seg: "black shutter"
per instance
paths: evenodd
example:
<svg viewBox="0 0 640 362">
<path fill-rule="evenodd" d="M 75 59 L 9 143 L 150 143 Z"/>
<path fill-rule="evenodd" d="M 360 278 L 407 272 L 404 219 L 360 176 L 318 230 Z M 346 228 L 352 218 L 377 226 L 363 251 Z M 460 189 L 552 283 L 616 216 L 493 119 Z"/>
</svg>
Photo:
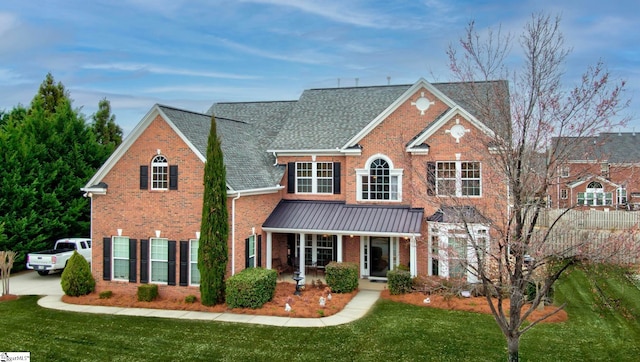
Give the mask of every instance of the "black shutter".
<svg viewBox="0 0 640 362">
<path fill-rule="evenodd" d="M 190 263 L 189 256 L 189 241 L 180 241 L 180 265 L 179 272 L 180 270 L 179 285 L 182 286 L 188 286 L 189 261 Z"/>
<path fill-rule="evenodd" d="M 176 285 L 176 241 L 169 240 L 168 243 L 168 276 L 167 285 Z"/>
<path fill-rule="evenodd" d="M 149 239 L 141 239 L 140 242 L 140 283 L 149 283 L 149 269 L 148 265 L 149 257 Z"/>
<path fill-rule="evenodd" d="M 290 193 L 295 193 L 295 162 L 289 162 L 287 167 L 288 171 L 288 179 L 287 192 Z"/>
<path fill-rule="evenodd" d="M 133 282 L 133 283 L 137 282 L 137 277 L 136 273 L 137 265 L 137 240 L 135 239 L 130 239 L 129 242 L 129 282 Z"/>
<path fill-rule="evenodd" d="M 178 166 L 176 165 L 170 165 L 169 168 L 169 190 L 178 190 Z"/>
<path fill-rule="evenodd" d="M 245 268 L 249 268 L 249 257 L 250 259 L 249 250 L 249 238 L 245 239 Z"/>
<path fill-rule="evenodd" d="M 103 280 L 111 280 L 111 237 L 103 237 Z"/>
<path fill-rule="evenodd" d="M 262 256 L 261 258 L 262 248 L 261 242 L 262 240 L 261 235 L 257 235 L 257 242 L 256 240 L 257 245 L 256 250 L 257 248 L 257 256 L 256 254 L 257 260 L 257 266 L 260 267 L 262 266 Z"/>
<path fill-rule="evenodd" d="M 436 186 L 436 163 L 434 162 L 427 162 L 427 195 L 430 196 L 435 196 Z"/>
<path fill-rule="evenodd" d="M 145 165 L 141 165 L 140 168 L 140 190 L 144 190 L 148 189 L 148 182 L 149 178 L 148 169 L 149 166 Z"/>
<path fill-rule="evenodd" d="M 340 162 L 334 162 L 333 165 L 333 193 L 336 194 L 340 194 L 341 192 L 341 173 L 340 175 L 341 170 L 341 166 Z"/>
<path fill-rule="evenodd" d="M 337 260 L 337 248 L 338 240 L 339 240 L 335 234 L 333 237 L 333 257 L 331 261 L 333 261 Z M 341 239 L 340 240 L 341 242 Z"/>
</svg>

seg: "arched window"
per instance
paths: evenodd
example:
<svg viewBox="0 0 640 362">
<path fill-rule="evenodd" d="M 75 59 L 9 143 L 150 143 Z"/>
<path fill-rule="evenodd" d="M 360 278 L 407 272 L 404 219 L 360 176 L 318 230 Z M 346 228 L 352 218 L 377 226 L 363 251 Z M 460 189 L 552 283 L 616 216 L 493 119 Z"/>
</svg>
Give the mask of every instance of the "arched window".
<svg viewBox="0 0 640 362">
<path fill-rule="evenodd" d="M 601 183 L 594 181 L 593 181 L 588 184 L 586 192 L 603 192 L 603 187 Z"/>
<path fill-rule="evenodd" d="M 401 201 L 401 183 L 402 169 L 393 169 L 393 166 L 387 158 L 380 155 L 369 159 L 367 164 L 367 168 L 356 170 L 358 178 L 359 196 L 358 200 L 384 200 Z"/>
<path fill-rule="evenodd" d="M 604 189 L 602 183 L 596 181 L 592 181 L 587 185 L 586 192 L 578 192 L 578 205 L 595 206 L 605 206 L 613 204 L 613 192 L 604 192 Z"/>
<path fill-rule="evenodd" d="M 167 158 L 161 155 L 156 155 L 152 160 L 151 164 L 152 174 L 152 181 L 151 190 L 168 190 L 168 163 Z"/>
</svg>

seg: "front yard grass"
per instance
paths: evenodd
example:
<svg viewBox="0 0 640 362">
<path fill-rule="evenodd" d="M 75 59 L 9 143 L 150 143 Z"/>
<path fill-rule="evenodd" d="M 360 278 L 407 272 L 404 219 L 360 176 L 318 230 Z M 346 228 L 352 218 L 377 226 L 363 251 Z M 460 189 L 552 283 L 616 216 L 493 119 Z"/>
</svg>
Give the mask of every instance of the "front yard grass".
<svg viewBox="0 0 640 362">
<path fill-rule="evenodd" d="M 393 360 L 400 361 L 430 360 L 439 361 L 493 361 L 506 359 L 506 344 L 491 315 L 439 310 L 380 300 L 365 318 L 346 325 L 323 328 L 289 328 L 242 324 L 74 313 L 44 309 L 36 305 L 37 297 L 29 296 L 13 301 L 0 303 L 0 351 L 30 351 L 33 360 L 79 361 L 114 360 L 138 361 L 197 360 L 258 361 L 267 360 L 316 361 L 334 360 L 347 361 Z M 568 302 L 569 322 L 539 325 L 523 336 L 521 343 L 521 360 L 526 361 L 608 360 L 635 361 L 640 351 L 640 291 L 617 273 L 612 273 L 603 286 L 624 309 L 610 310 L 599 302 L 593 287 L 581 269 L 575 269 L 561 280 L 556 292 L 557 299 Z"/>
</svg>

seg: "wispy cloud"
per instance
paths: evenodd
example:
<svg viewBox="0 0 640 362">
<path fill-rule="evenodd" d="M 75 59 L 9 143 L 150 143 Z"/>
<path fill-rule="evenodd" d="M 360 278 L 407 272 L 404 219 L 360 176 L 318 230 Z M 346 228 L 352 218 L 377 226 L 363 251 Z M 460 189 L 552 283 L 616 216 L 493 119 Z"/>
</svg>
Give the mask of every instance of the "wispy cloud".
<svg viewBox="0 0 640 362">
<path fill-rule="evenodd" d="M 375 13 L 366 8 L 349 7 L 356 2 L 348 1 L 325 1 L 303 0 L 292 1 L 290 0 L 241 0 L 244 2 L 273 5 L 293 8 L 300 11 L 316 15 L 338 23 L 353 25 L 370 28 L 401 28 L 405 26 L 401 23 L 394 22 L 389 18 L 383 14 Z"/>
<path fill-rule="evenodd" d="M 119 63 L 86 64 L 82 66 L 82 68 L 92 70 L 102 70 L 128 72 L 144 72 L 165 75 L 174 75 L 196 77 L 216 78 L 242 80 L 257 79 L 261 78 L 257 76 L 239 74 L 203 71 L 199 71 L 181 68 L 173 68 L 141 63 Z"/>
<path fill-rule="evenodd" d="M 311 64 L 324 64 L 335 60 L 335 58 L 325 53 L 320 53 L 308 50 L 298 51 L 294 53 L 288 52 L 284 50 L 276 51 L 266 51 L 264 47 L 262 48 L 248 46 L 228 39 L 217 38 L 216 40 L 225 47 L 247 54 L 270 59 L 296 63 Z"/>
</svg>

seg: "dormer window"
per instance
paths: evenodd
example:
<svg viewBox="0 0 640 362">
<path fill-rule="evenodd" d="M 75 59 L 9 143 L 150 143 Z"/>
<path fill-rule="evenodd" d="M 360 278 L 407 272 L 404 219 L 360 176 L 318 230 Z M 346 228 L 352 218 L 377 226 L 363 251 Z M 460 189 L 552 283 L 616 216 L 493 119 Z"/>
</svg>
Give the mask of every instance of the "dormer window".
<svg viewBox="0 0 640 362">
<path fill-rule="evenodd" d="M 356 169 L 358 185 L 358 201 L 371 200 L 378 200 L 401 201 L 402 187 L 402 169 L 394 169 L 390 159 L 385 156 L 379 155 L 369 158 L 366 169 Z"/>
</svg>

